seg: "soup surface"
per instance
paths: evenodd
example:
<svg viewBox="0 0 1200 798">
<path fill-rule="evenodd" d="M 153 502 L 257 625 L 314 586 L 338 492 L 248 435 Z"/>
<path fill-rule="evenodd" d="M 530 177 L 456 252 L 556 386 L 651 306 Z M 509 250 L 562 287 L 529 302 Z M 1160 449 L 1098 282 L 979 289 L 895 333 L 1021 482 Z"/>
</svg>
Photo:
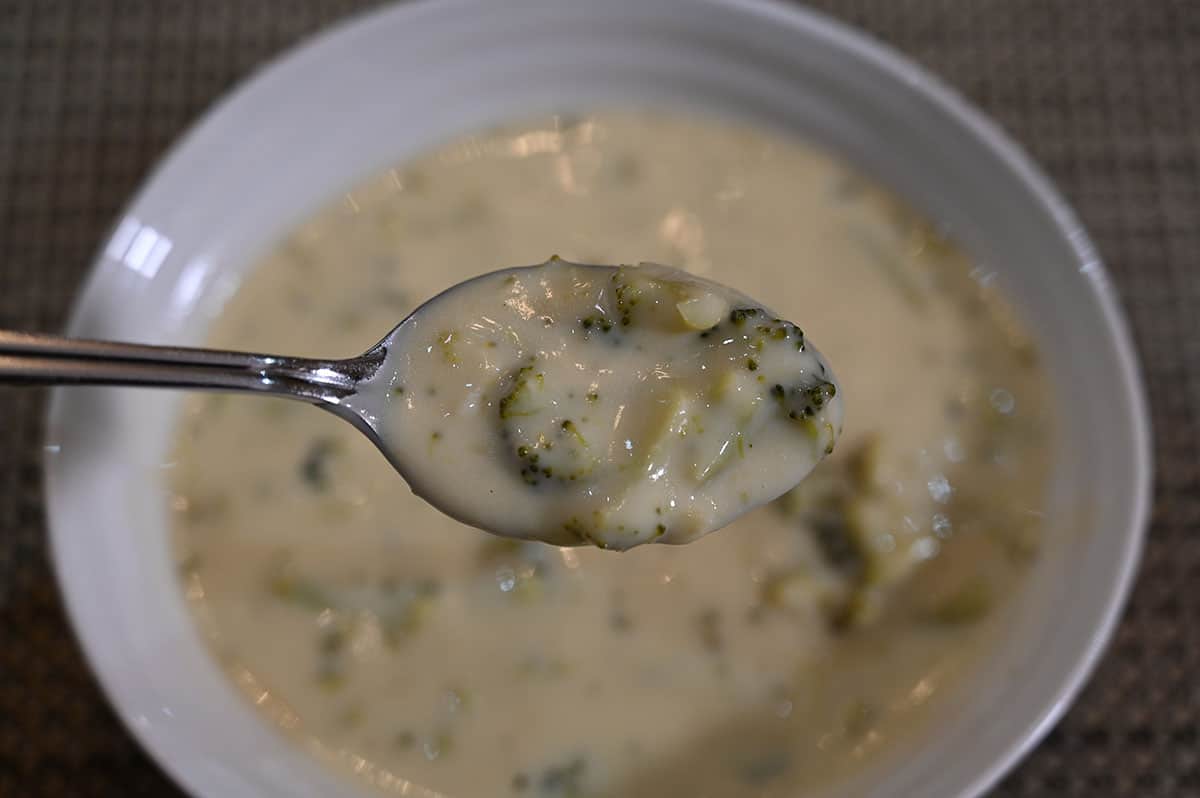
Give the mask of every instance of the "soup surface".
<svg viewBox="0 0 1200 798">
<path fill-rule="evenodd" d="M 479 272 L 543 261 L 551 252 L 582 263 L 663 262 L 730 285 L 802 324 L 837 369 L 846 417 L 837 449 L 796 489 L 697 543 L 614 552 L 499 539 L 452 521 L 415 497 L 371 444 L 348 425 L 316 409 L 275 399 L 209 395 L 192 397 L 181 420 L 174 473 L 175 545 L 186 596 L 215 656 L 264 717 L 317 755 L 365 782 L 409 795 L 567 797 L 697 795 L 738 798 L 805 794 L 921 737 L 921 725 L 990 644 L 989 628 L 1038 547 L 1051 441 L 1048 387 L 1026 335 L 981 270 L 923 220 L 832 158 L 789 139 L 709 120 L 617 112 L 531 124 L 464 138 L 369 180 L 311 219 L 262 259 L 215 323 L 210 345 L 309 355 L 357 355 L 428 297 Z"/>
</svg>

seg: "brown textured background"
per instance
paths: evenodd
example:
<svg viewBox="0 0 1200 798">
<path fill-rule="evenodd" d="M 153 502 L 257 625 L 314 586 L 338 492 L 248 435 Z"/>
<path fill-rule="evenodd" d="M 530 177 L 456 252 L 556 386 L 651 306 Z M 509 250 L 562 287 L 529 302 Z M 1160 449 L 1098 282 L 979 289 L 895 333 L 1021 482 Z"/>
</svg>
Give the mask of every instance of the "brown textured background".
<svg viewBox="0 0 1200 798">
<path fill-rule="evenodd" d="M 875 34 L 938 73 L 1001 122 L 1052 175 L 1092 231 L 1123 295 L 1143 361 L 1156 428 L 1156 507 L 1140 578 L 1116 639 L 1081 699 L 1047 740 L 994 793 L 998 796 L 1200 796 L 1200 0 L 823 0 L 815 5 Z M 233 83 L 306 34 L 371 3 L 346 0 L 0 0 L 0 327 L 52 331 L 63 324 L 74 292 L 111 220 L 170 142 Z M 107 707 L 70 636 L 47 562 L 39 470 L 42 394 L 0 389 L 0 796 L 171 796 L 179 793 L 135 745 Z"/>
</svg>

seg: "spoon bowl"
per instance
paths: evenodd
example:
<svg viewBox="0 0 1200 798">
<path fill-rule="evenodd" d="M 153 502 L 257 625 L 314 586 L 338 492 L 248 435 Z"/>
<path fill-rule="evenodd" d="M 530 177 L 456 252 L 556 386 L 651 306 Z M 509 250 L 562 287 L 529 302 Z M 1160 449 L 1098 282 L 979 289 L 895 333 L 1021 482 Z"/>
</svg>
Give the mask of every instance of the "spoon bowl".
<svg viewBox="0 0 1200 798">
<path fill-rule="evenodd" d="M 832 448 L 841 431 L 842 413 L 833 372 L 801 330 L 737 290 L 658 264 L 613 267 L 570 263 L 554 257 L 545 264 L 492 272 L 464 282 L 425 303 L 379 345 L 389 354 L 381 368 L 344 402 L 372 425 L 387 454 L 418 495 L 459 521 L 508 537 L 622 550 L 649 542 L 688 543 L 796 486 Z"/>
</svg>

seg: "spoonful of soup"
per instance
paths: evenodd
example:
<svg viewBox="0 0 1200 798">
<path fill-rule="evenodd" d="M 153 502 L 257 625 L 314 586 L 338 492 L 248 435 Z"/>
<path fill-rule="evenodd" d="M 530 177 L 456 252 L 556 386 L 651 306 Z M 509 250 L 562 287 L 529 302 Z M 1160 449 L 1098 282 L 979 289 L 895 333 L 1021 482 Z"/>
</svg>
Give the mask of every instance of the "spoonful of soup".
<svg viewBox="0 0 1200 798">
<path fill-rule="evenodd" d="M 621 550 L 648 542 L 685 543 L 714 530 L 794 487 L 832 450 L 841 429 L 842 407 L 832 370 L 799 329 L 733 289 L 655 263 L 618 267 L 575 264 L 553 258 L 544 264 L 492 272 L 458 284 L 426 302 L 364 354 L 344 361 L 77 340 L 0 331 L 0 382 L 132 385 L 267 393 L 317 404 L 350 422 L 371 439 L 417 494 L 453 518 L 499 535 L 565 545 L 587 544 Z"/>
</svg>

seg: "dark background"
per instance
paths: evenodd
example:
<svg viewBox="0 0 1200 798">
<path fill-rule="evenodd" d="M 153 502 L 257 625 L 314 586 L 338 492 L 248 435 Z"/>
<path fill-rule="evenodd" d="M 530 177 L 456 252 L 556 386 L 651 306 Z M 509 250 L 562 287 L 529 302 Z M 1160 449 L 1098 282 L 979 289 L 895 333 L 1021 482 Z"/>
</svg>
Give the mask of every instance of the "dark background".
<svg viewBox="0 0 1200 798">
<path fill-rule="evenodd" d="M 1094 235 L 1122 294 L 1143 360 L 1156 434 L 1156 507 L 1137 588 L 1113 644 L 1080 700 L 1046 741 L 995 791 L 997 796 L 1200 796 L 1200 0 L 825 0 L 815 5 L 888 41 L 940 75 L 998 120 L 1056 180 Z M 54 330 L 63 324 L 74 292 L 110 222 L 170 142 L 232 84 L 308 33 L 370 3 L 345 0 L 0 0 L 0 328 Z M 98 691 L 68 630 L 47 560 L 39 469 L 42 393 L 0 390 L 0 796 L 127 796 L 179 794 L 124 732 Z"/>
</svg>

